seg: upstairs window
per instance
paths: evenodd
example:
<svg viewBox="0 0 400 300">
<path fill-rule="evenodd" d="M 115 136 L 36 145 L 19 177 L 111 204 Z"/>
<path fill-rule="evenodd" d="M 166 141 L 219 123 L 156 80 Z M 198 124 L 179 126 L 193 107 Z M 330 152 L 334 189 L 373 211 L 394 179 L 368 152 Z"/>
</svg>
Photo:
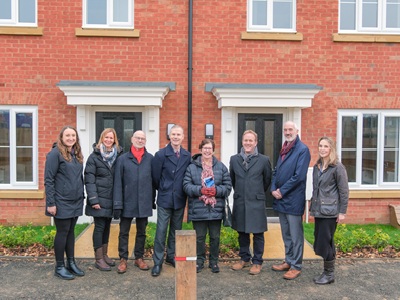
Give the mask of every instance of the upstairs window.
<svg viewBox="0 0 400 300">
<path fill-rule="evenodd" d="M 339 0 L 339 32 L 344 33 L 388 34 L 400 34 L 400 0 Z"/>
<path fill-rule="evenodd" d="M 37 0 L 0 0 L 0 26 L 21 26 L 30 27 L 37 26 Z"/>
<path fill-rule="evenodd" d="M 83 28 L 128 28 L 133 29 L 133 12 L 134 0 L 84 0 L 83 15 Z"/>
<path fill-rule="evenodd" d="M 295 32 L 296 28 L 296 0 L 248 0 L 247 31 L 267 32 Z"/>
<path fill-rule="evenodd" d="M 18 106 L 12 107 L 0 106 L 0 189 L 28 189 L 37 188 L 37 108 Z"/>
<path fill-rule="evenodd" d="M 400 111 L 372 110 L 374 111 L 358 111 L 344 110 L 339 112 L 339 124 L 338 153 L 340 153 L 341 159 L 347 170 L 348 175 L 349 185 L 355 187 L 362 187 L 369 188 L 374 187 L 385 188 L 399 188 L 400 178 L 399 174 L 400 166 L 399 156 L 400 142 Z"/>
</svg>

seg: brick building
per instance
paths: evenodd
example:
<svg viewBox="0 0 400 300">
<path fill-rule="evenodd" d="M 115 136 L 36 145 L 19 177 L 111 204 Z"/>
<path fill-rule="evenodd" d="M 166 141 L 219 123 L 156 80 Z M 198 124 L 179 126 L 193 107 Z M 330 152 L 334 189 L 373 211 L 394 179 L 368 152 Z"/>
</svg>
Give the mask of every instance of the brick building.
<svg viewBox="0 0 400 300">
<path fill-rule="evenodd" d="M 147 149 L 153 153 L 166 144 L 168 124 L 181 124 L 185 129 L 184 146 L 193 153 L 197 153 L 197 146 L 205 135 L 206 125 L 217 144 L 216 155 L 228 166 L 230 156 L 239 150 L 242 131 L 248 128 L 256 130 L 259 135 L 259 151 L 270 156 L 275 164 L 282 142 L 282 124 L 287 120 L 294 120 L 299 127 L 302 140 L 310 147 L 312 158 L 310 169 L 317 158 L 317 139 L 325 135 L 336 138 L 338 152 L 348 171 L 351 191 L 347 223 L 389 223 L 389 204 L 400 204 L 399 150 L 400 146 L 400 13 L 400 3 L 381 0 L 376 2 L 315 0 L 207 0 L 158 1 L 130 0 L 121 1 L 95 0 L 46 1 L 42 0 L 11 0 L 0 5 L 0 224 L 48 224 L 49 220 L 44 214 L 44 191 L 43 174 L 46 155 L 64 124 L 77 126 L 85 158 L 91 153 L 91 147 L 104 127 L 115 127 L 123 145 L 128 145 L 133 130 L 143 129 L 148 137 Z M 269 208 L 268 213 L 273 218 L 273 213 Z"/>
</svg>

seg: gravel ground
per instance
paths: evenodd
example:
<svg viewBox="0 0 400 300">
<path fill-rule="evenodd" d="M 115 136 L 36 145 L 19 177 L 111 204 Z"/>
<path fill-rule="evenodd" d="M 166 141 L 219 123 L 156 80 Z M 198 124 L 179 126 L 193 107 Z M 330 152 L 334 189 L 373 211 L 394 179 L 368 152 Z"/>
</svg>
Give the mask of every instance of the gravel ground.
<svg viewBox="0 0 400 300">
<path fill-rule="evenodd" d="M 207 268 L 197 275 L 197 299 L 320 299 L 389 299 L 400 300 L 400 259 L 374 259 L 361 260 L 339 259 L 336 266 L 336 280 L 334 284 L 323 286 L 317 286 L 312 282 L 312 278 L 322 271 L 322 262 L 313 260 L 305 261 L 301 276 L 295 280 L 290 281 L 282 279 L 282 273 L 271 271 L 271 265 L 280 262 L 276 261 L 265 261 L 261 274 L 254 276 L 248 274 L 248 269 L 233 272 L 229 267 L 232 262 L 220 263 L 221 272 L 215 275 Z M 133 266 L 133 260 L 129 261 L 127 274 L 116 274 L 116 267 L 110 272 L 101 272 L 93 267 L 93 260 L 77 260 L 79 266 L 86 271 L 86 276 L 69 281 L 62 280 L 53 276 L 54 268 L 54 261 L 49 259 L 43 259 L 0 257 L 0 296 L 1 300 L 10 299 L 146 299 L 175 299 L 175 269 L 165 264 L 160 277 L 152 277 L 149 271 L 142 271 Z"/>
</svg>

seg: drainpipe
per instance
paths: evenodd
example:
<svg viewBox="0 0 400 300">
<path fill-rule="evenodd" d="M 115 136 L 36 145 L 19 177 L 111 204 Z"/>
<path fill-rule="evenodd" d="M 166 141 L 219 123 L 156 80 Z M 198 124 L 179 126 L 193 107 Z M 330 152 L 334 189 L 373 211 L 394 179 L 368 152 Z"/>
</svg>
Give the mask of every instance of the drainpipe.
<svg viewBox="0 0 400 300">
<path fill-rule="evenodd" d="M 193 0 L 189 0 L 189 7 L 188 34 L 188 151 L 191 152 L 192 136 L 192 70 L 192 58 L 193 50 L 192 46 L 193 36 Z"/>
</svg>

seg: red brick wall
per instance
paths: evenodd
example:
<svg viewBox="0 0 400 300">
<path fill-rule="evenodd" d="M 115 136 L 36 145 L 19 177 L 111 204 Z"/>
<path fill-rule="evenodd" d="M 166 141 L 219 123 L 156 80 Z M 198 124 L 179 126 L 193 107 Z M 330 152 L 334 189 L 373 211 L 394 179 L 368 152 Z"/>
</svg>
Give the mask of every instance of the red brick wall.
<svg viewBox="0 0 400 300">
<path fill-rule="evenodd" d="M 34 225 L 50 225 L 50 218 L 45 216 L 45 211 L 44 200 L 17 199 L 0 199 L 0 225 L 8 224 L 17 225 L 23 225 L 31 223 Z"/>
<path fill-rule="evenodd" d="M 313 101 L 312 107 L 302 111 L 302 140 L 310 146 L 313 164 L 317 156 L 317 139 L 325 134 L 336 138 L 337 118 L 337 109 L 348 108 L 376 108 L 399 109 L 400 57 L 400 44 L 372 43 L 332 43 L 332 34 L 338 31 L 338 1 L 297 1 L 297 30 L 304 35 L 303 41 L 263 41 L 241 40 L 240 33 L 246 31 L 246 0 L 195 0 L 193 11 L 193 96 L 192 153 L 197 152 L 197 147 L 204 134 L 204 123 L 213 123 L 218 157 L 219 153 L 221 112 L 213 95 L 205 91 L 205 82 L 284 84 L 290 83 L 305 84 L 316 84 L 323 87 Z M 0 35 L 0 104 L 38 105 L 39 112 L 39 188 L 43 190 L 43 173 L 45 157 L 61 128 L 67 124 L 75 125 L 75 108 L 66 105 L 66 99 L 55 84 L 61 80 L 136 81 L 167 81 L 176 83 L 176 91 L 169 93 L 163 103 L 160 121 L 160 147 L 166 144 L 165 130 L 167 123 L 179 123 L 187 130 L 188 88 L 187 78 L 188 40 L 188 1 L 153 1 L 135 0 L 135 28 L 140 29 L 140 38 L 75 37 L 75 28 L 81 27 L 82 0 L 60 1 L 50 1 L 38 0 L 38 25 L 44 28 L 44 36 L 16 36 Z M 32 206 L 31 219 L 39 218 L 36 211 L 42 212 L 41 201 L 28 201 Z M 11 210 L 7 203 L 20 201 L 0 199 L 0 204 L 6 211 Z M 383 204 L 381 211 L 385 214 L 375 221 L 388 222 Z M 368 207 L 381 200 L 364 201 Z M 353 219 L 371 221 L 372 216 L 366 219 L 361 216 Z M 187 138 L 183 145 L 190 143 Z M 14 222 L 11 217 L 3 217 Z"/>
</svg>

